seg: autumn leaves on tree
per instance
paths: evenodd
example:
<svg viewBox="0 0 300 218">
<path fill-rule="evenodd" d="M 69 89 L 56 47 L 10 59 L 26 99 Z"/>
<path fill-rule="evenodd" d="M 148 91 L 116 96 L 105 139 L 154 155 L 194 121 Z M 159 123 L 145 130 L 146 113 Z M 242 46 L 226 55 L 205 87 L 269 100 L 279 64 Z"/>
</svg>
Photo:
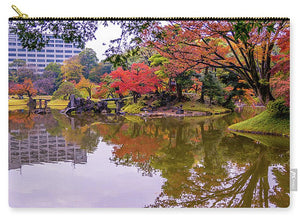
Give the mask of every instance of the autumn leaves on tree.
<svg viewBox="0 0 300 218">
<path fill-rule="evenodd" d="M 198 21 L 195 20 L 191 21 L 171 21 L 170 24 L 162 27 L 158 25 L 144 31 L 143 37 L 148 46 L 152 46 L 163 56 L 169 59 L 169 64 L 165 65 L 174 77 L 190 70 L 201 73 L 204 68 L 222 69 L 228 72 L 232 72 L 247 82 L 262 104 L 267 104 L 269 100 L 275 100 L 270 85 L 272 72 L 276 70 L 276 65 L 280 63 L 288 69 L 287 71 L 281 71 L 284 75 L 289 72 L 289 22 L 284 20 L 258 21 L 254 20 L 246 21 L 241 20 L 235 21 L 226 21 L 218 20 L 214 21 L 208 20 Z"/>
</svg>

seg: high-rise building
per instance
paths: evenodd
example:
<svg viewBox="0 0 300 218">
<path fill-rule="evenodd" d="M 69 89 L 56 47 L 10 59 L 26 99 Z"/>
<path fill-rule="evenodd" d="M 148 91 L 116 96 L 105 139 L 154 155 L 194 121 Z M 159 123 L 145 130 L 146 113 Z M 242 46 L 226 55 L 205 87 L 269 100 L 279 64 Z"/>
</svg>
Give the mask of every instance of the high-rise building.
<svg viewBox="0 0 300 218">
<path fill-rule="evenodd" d="M 54 38 L 53 35 L 44 35 L 43 37 L 50 39 L 48 44 L 40 51 L 34 50 L 29 51 L 28 49 L 23 48 L 20 41 L 17 36 L 18 35 L 13 34 L 9 34 L 8 43 L 8 61 L 10 65 L 15 59 L 18 59 L 26 61 L 27 66 L 31 68 L 36 73 L 43 73 L 44 69 L 48 64 L 53 62 L 62 64 L 64 60 L 65 60 L 71 57 L 79 54 L 83 49 L 78 48 L 71 43 L 65 43 L 63 40 Z M 10 71 L 14 67 L 9 67 Z"/>
</svg>

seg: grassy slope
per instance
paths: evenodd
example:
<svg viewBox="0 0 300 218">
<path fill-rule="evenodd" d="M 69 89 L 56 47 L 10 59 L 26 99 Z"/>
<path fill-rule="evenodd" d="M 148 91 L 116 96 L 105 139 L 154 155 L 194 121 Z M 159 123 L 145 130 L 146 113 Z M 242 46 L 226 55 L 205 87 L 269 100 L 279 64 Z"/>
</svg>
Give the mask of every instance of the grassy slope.
<svg viewBox="0 0 300 218">
<path fill-rule="evenodd" d="M 265 111 L 254 117 L 244 121 L 229 126 L 230 129 L 236 130 L 253 131 L 257 131 L 265 133 L 272 133 L 288 135 L 290 134 L 289 131 L 290 122 L 289 119 L 283 118 L 277 118 L 271 115 L 266 111 Z"/>
<path fill-rule="evenodd" d="M 213 105 L 209 106 L 205 104 L 203 104 L 197 101 L 187 101 L 189 102 L 178 103 L 174 106 L 178 106 L 177 107 L 182 104 L 183 106 L 182 105 L 183 110 L 190 111 L 208 112 L 215 113 L 229 112 L 231 110 L 221 107 L 222 106 Z"/>
</svg>

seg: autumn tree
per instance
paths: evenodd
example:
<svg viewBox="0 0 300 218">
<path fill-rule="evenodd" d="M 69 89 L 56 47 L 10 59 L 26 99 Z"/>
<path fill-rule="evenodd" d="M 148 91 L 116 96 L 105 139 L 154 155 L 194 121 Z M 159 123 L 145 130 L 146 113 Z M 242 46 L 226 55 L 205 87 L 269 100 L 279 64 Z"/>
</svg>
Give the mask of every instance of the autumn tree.
<svg viewBox="0 0 300 218">
<path fill-rule="evenodd" d="M 112 88 L 111 85 L 114 81 L 111 76 L 110 74 L 105 73 L 105 74 L 101 76 L 101 82 L 100 82 L 98 87 L 96 87 L 96 93 L 92 96 L 95 98 L 102 98 L 115 97 L 115 88 Z"/>
<path fill-rule="evenodd" d="M 78 83 L 82 75 L 84 67 L 85 66 L 81 65 L 79 56 L 74 56 L 64 61 L 64 65 L 61 67 L 61 71 L 65 79 L 65 80 L 70 81 L 74 81 L 77 83 Z"/>
<path fill-rule="evenodd" d="M 173 86 L 175 85 L 176 89 L 177 97 L 179 101 L 181 100 L 183 95 L 182 94 L 183 89 L 189 89 L 193 84 L 192 77 L 194 73 L 191 70 L 183 72 L 179 74 L 177 74 L 173 72 L 168 69 L 168 66 L 170 63 L 169 59 L 159 54 L 155 54 L 149 58 L 149 62 L 150 60 L 151 62 L 150 66 L 157 67 L 154 69 L 156 69 L 155 73 L 161 80 L 164 84 L 168 86 L 168 90 L 171 91 Z"/>
<path fill-rule="evenodd" d="M 86 91 L 87 91 L 88 94 L 91 99 L 92 95 L 92 91 L 95 86 L 95 84 L 91 82 L 83 76 L 82 76 L 78 84 L 77 83 L 75 87 L 80 90 L 82 89 Z"/>
<path fill-rule="evenodd" d="M 35 89 L 31 80 L 31 79 L 26 78 L 23 82 L 19 84 L 13 83 L 10 84 L 9 89 L 9 94 L 16 94 L 20 96 L 26 95 L 30 98 L 35 95 L 37 94 L 37 90 Z"/>
<path fill-rule="evenodd" d="M 154 70 L 152 69 L 148 66 L 142 63 L 137 63 L 139 64 L 132 64 L 131 69 L 129 70 L 123 70 L 122 68 L 118 68 L 115 72 L 114 70 L 111 74 L 112 79 L 116 80 L 111 84 L 111 88 L 115 88 L 117 93 L 122 94 L 129 92 L 132 94 L 134 102 L 136 103 L 139 95 L 148 93 L 152 91 L 154 91 L 160 86 L 159 81 L 159 80 L 155 74 L 154 75 Z"/>
<path fill-rule="evenodd" d="M 188 21 L 170 21 L 170 25 L 160 26 L 155 26 L 144 31 L 144 40 L 148 41 L 148 45 L 155 47 L 160 54 L 170 60 L 170 64 L 168 65 L 169 71 L 178 74 L 185 72 L 192 69 L 199 72 L 206 67 L 220 68 L 238 75 L 247 82 L 261 102 L 265 104 L 270 100 L 274 99 L 270 89 L 271 70 L 274 65 L 272 61 L 279 39 L 289 32 L 289 21 L 285 20 L 262 20 L 264 21 L 248 20 L 229 21 L 223 20 L 192 20 Z"/>
</svg>

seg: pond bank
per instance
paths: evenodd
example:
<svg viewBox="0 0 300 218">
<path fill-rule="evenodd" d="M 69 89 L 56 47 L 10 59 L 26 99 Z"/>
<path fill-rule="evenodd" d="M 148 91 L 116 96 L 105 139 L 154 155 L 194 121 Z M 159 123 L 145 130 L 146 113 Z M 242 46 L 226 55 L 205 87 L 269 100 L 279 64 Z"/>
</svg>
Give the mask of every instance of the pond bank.
<svg viewBox="0 0 300 218">
<path fill-rule="evenodd" d="M 289 137 L 290 133 L 290 129 L 289 128 L 290 122 L 288 118 L 285 118 L 275 117 L 266 111 L 265 111 L 254 117 L 249 119 L 232 125 L 228 127 L 228 130 L 235 132 L 248 133 L 265 135 L 269 135 L 280 136 Z"/>
</svg>

